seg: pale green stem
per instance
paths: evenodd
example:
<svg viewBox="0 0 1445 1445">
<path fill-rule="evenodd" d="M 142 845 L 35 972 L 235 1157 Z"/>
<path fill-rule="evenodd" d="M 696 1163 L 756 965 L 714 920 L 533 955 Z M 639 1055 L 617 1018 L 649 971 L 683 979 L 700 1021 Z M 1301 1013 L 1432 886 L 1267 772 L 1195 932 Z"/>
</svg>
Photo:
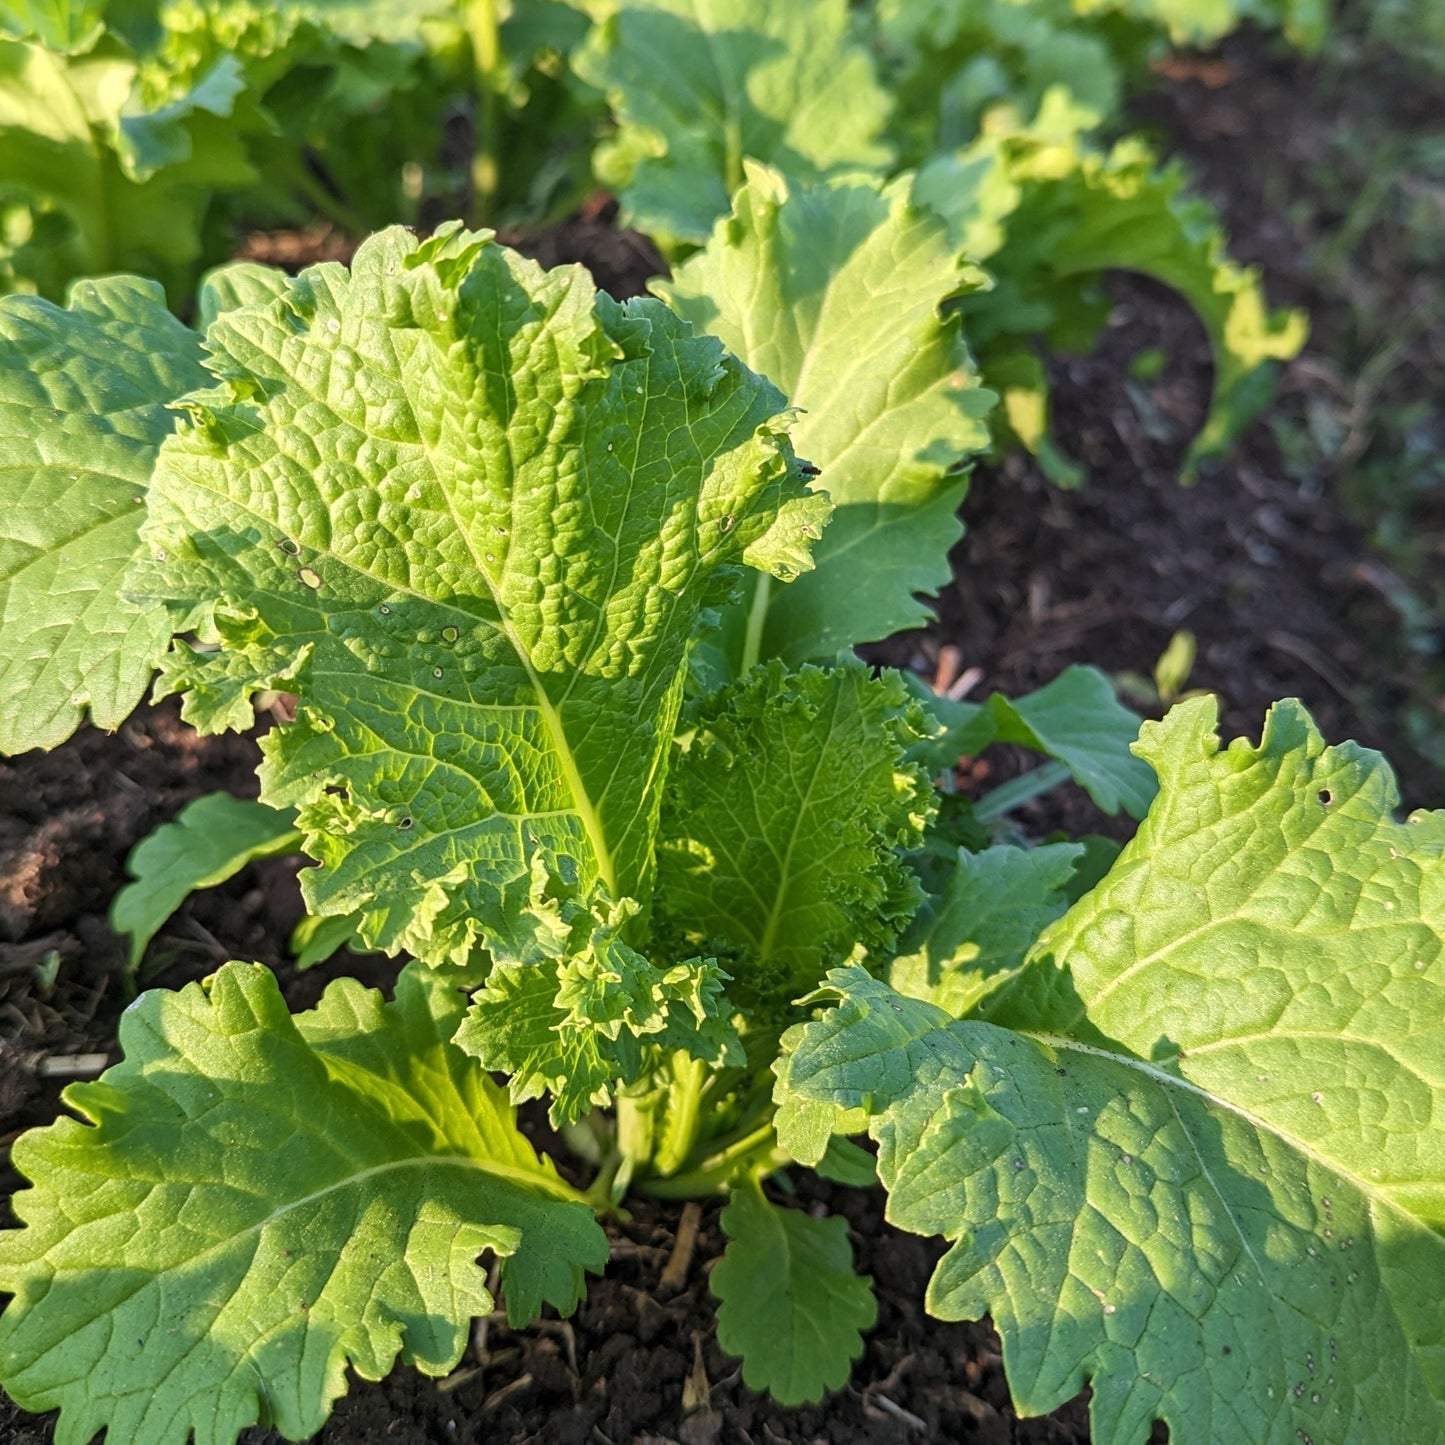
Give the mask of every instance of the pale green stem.
<svg viewBox="0 0 1445 1445">
<path fill-rule="evenodd" d="M 745 173 L 743 163 L 743 144 L 740 120 L 734 115 L 730 115 L 724 122 L 725 154 L 725 175 L 729 198 L 741 187 L 745 179 Z"/>
<path fill-rule="evenodd" d="M 585 1204 L 590 1208 L 594 1207 L 593 1193 L 590 1189 L 586 1191 L 579 1190 L 559 1178 L 538 1174 L 533 1181 L 534 1186 L 558 1200 Z"/>
<path fill-rule="evenodd" d="M 467 9 L 467 28 L 471 40 L 478 97 L 477 135 L 471 170 L 472 191 L 470 221 L 475 226 L 491 220 L 500 180 L 497 140 L 497 83 L 501 57 L 496 0 L 472 0 Z"/>
<path fill-rule="evenodd" d="M 622 1159 L 629 1162 L 632 1168 L 646 1164 L 651 1158 L 653 1151 L 657 1097 L 656 1093 L 643 1096 L 621 1094 L 616 1098 L 617 1121 L 617 1150 Z"/>
<path fill-rule="evenodd" d="M 757 578 L 748 616 L 740 673 L 745 673 L 759 662 L 761 654 L 763 634 L 767 618 L 772 577 L 763 572 Z"/>
<path fill-rule="evenodd" d="M 1005 783 L 975 804 L 974 813 L 979 822 L 986 823 L 994 821 L 1035 798 L 1041 796 L 1070 779 L 1071 771 L 1063 764 L 1054 760 Z"/>
<path fill-rule="evenodd" d="M 614 1149 L 604 1158 L 600 1171 L 587 1190 L 585 1196 L 585 1202 L 598 1215 L 621 1215 L 615 1193 L 614 1184 L 623 1162 L 619 1153 Z"/>
<path fill-rule="evenodd" d="M 792 1157 L 777 1144 L 773 1124 L 770 1120 L 750 1134 L 708 1158 L 696 1169 L 664 1179 L 648 1179 L 636 1182 L 634 1186 L 638 1193 L 657 1198 L 676 1199 L 703 1197 L 719 1192 L 742 1170 L 765 1176 L 790 1163 Z"/>
<path fill-rule="evenodd" d="M 658 1149 L 654 1162 L 655 1171 L 662 1176 L 674 1174 L 690 1155 L 696 1142 L 700 1104 L 707 1077 L 707 1066 L 700 1060 L 674 1054 L 672 1066 L 673 1083 L 666 1096 L 667 1116 L 662 1147 Z"/>
</svg>

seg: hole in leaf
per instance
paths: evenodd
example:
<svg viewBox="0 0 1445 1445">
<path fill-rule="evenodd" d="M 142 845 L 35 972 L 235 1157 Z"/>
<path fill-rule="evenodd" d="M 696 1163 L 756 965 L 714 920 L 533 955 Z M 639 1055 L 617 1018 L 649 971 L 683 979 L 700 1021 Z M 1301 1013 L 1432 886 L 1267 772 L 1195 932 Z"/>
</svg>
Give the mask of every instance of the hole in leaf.
<svg viewBox="0 0 1445 1445">
<path fill-rule="evenodd" d="M 1321 789 L 1318 794 L 1318 799 L 1322 806 L 1329 807 L 1333 801 L 1333 797 L 1332 792 L 1328 789 Z"/>
</svg>

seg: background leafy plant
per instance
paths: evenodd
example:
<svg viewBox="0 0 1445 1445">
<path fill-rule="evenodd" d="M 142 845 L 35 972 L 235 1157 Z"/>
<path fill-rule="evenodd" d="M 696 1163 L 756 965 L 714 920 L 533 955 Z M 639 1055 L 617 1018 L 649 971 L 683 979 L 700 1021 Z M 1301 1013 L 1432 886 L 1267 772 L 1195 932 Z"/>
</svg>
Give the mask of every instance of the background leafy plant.
<svg viewBox="0 0 1445 1445">
<path fill-rule="evenodd" d="M 1099 323 L 1095 278 L 1110 266 L 1145 270 L 1184 292 L 1206 321 L 1220 366 L 1214 407 L 1194 456 L 1218 453 L 1260 405 L 1269 361 L 1294 354 L 1303 338 L 1299 318 L 1267 315 L 1255 279 L 1230 265 L 1202 201 L 1178 199 L 1180 181 L 1134 144 L 1110 154 L 1085 137 L 1116 124 L 1123 84 L 1166 39 L 1215 39 L 1248 14 L 1315 41 L 1322 21 L 1306 8 L 1075 7 L 1053 0 L 944 6 L 900 0 L 856 13 L 837 0 L 779 7 L 738 0 L 708 10 L 644 0 L 583 10 L 561 3 L 333 7 L 170 0 L 153 8 L 6 11 L 0 60 L 7 67 L 9 176 L 0 168 L 0 284 L 60 298 L 71 276 L 128 268 L 160 276 L 179 303 L 204 256 L 220 259 L 232 224 L 294 224 L 319 213 L 353 234 L 421 214 L 423 201 L 488 217 L 535 215 L 577 193 L 582 156 L 572 138 L 597 122 L 604 98 L 617 120 L 592 157 L 599 179 L 620 190 L 632 220 L 678 254 L 706 239 L 755 160 L 776 166 L 796 188 L 861 167 L 882 176 L 921 166 L 934 177 L 928 200 L 951 216 L 970 260 L 990 263 L 999 291 L 979 304 L 975 344 L 1009 400 L 999 418 L 1066 483 L 1079 475 L 1050 439 L 1040 338 L 1065 349 L 1087 345 Z M 466 122 L 475 138 L 470 168 L 443 159 L 438 140 L 449 117 Z M 1026 254 L 1038 223 L 1048 238 L 1042 266 Z M 1036 135 L 1043 147 L 1000 143 L 999 133 Z"/>
<path fill-rule="evenodd" d="M 1289 472 L 1304 486 L 1336 494 L 1369 534 L 1381 557 L 1366 573 L 1393 612 L 1394 625 L 1382 630 L 1381 645 L 1389 648 L 1397 688 L 1356 703 L 1400 714 L 1419 753 L 1438 767 L 1445 759 L 1441 701 L 1445 694 L 1441 655 L 1445 595 L 1439 585 L 1445 490 L 1445 446 L 1436 399 L 1445 385 L 1445 363 L 1432 322 L 1441 312 L 1441 214 L 1445 201 L 1445 135 L 1434 121 L 1445 92 L 1445 56 L 1431 37 L 1439 18 L 1430 7 L 1346 6 L 1318 70 L 1319 113 L 1303 113 L 1296 130 L 1312 136 L 1317 158 L 1291 150 L 1264 173 L 1286 219 L 1298 275 L 1316 315 L 1315 342 L 1296 369 L 1271 425 Z"/>
<path fill-rule="evenodd" d="M 880 177 L 914 175 L 914 201 L 945 216 L 956 252 L 985 270 L 958 299 L 986 377 L 1006 399 L 995 420 L 998 438 L 1023 441 L 1057 482 L 1076 485 L 1082 475 L 1050 437 L 1044 343 L 1061 350 L 1087 349 L 1108 313 L 1098 283 L 1110 268 L 1143 271 L 1181 292 L 1201 314 L 1215 352 L 1217 372 L 1210 413 L 1186 468 L 1225 449 L 1268 396 L 1270 363 L 1296 354 L 1306 333 L 1299 313 L 1269 313 L 1256 276 L 1232 264 L 1209 204 L 1184 192 L 1178 168 L 1161 169 L 1140 139 L 1102 145 L 1094 133 L 1117 127 L 1124 72 L 1138 69 L 1168 28 L 1169 17 L 1146 13 L 1082 19 L 1060 4 L 888 4 L 860 11 L 826 0 L 786 8 L 739 0 L 704 10 L 664 0 L 629 0 L 608 12 L 573 57 L 577 74 L 606 94 L 618 125 L 597 152 L 598 175 L 621 194 L 626 214 L 678 261 L 703 240 L 743 183 L 748 161 L 767 163 L 798 193 L 865 168 Z M 1223 33 L 1239 16 L 1226 11 L 1198 24 L 1199 35 Z"/>
<path fill-rule="evenodd" d="M 339 7 L 299 0 L 276 6 L 240 1 L 162 0 L 144 5 L 6 5 L 0 14 L 0 290 L 34 291 L 59 301 L 71 279 L 118 270 L 137 270 L 164 281 L 173 303 L 182 304 L 201 266 L 228 258 L 239 227 L 307 224 L 318 217 L 355 236 L 395 220 L 420 220 L 423 200 L 496 218 L 537 215 L 575 195 L 587 148 L 573 139 L 591 123 L 584 92 L 564 84 L 564 54 L 580 37 L 586 19 L 561 2 L 462 6 L 443 0 Z M 483 165 L 445 154 L 447 129 L 465 129 Z"/>
</svg>

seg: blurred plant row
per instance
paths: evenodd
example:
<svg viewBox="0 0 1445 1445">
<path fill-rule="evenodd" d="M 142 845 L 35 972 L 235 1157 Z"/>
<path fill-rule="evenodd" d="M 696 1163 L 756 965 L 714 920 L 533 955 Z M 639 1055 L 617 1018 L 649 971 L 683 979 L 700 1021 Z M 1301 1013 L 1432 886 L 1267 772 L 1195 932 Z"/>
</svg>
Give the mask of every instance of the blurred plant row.
<svg viewBox="0 0 1445 1445">
<path fill-rule="evenodd" d="M 1253 275 L 1232 264 L 1212 211 L 1138 136 L 1119 136 L 1124 91 L 1170 44 L 1213 41 L 1246 18 L 1276 27 L 1301 46 L 1320 42 L 1325 20 L 1314 0 L 883 0 L 864 6 L 818 0 L 781 7 L 752 0 L 693 5 L 674 0 L 492 0 L 262 6 L 250 0 L 11 4 L 0 9 L 0 289 L 61 298 L 73 278 L 125 270 L 159 278 L 183 312 L 201 270 L 232 255 L 242 232 L 325 220 L 354 237 L 398 220 L 426 227 L 447 216 L 510 227 L 561 215 L 600 182 L 620 195 L 626 220 L 651 235 L 674 264 L 706 240 L 755 160 L 804 185 L 861 170 L 886 181 L 907 175 L 914 201 L 944 214 L 959 252 L 988 271 L 963 308 L 967 333 L 1002 404 L 995 425 L 999 438 L 1023 440 L 1058 483 L 1076 482 L 1078 469 L 1050 443 L 1044 349 L 1086 346 L 1108 312 L 1098 281 L 1110 267 L 1148 272 L 1185 295 L 1204 320 L 1218 361 L 1213 407 L 1189 463 L 1220 450 L 1267 396 L 1269 363 L 1296 353 L 1305 335 L 1302 316 L 1268 311 Z"/>
<path fill-rule="evenodd" d="M 1260 186 L 1272 211 L 1283 219 L 1296 258 L 1298 294 L 1306 301 L 1314 334 L 1308 352 L 1293 364 L 1270 422 L 1288 469 L 1304 487 L 1332 490 L 1368 531 L 1381 559 L 1361 564 L 1361 579 L 1390 602 L 1398 625 L 1386 643 L 1397 684 L 1392 696 L 1377 699 L 1424 757 L 1445 768 L 1445 407 L 1445 84 L 1445 8 L 1404 0 L 1362 5 L 1346 2 L 1312 71 L 1306 104 L 1311 117 L 1292 121 L 1290 139 L 1263 163 Z"/>
</svg>

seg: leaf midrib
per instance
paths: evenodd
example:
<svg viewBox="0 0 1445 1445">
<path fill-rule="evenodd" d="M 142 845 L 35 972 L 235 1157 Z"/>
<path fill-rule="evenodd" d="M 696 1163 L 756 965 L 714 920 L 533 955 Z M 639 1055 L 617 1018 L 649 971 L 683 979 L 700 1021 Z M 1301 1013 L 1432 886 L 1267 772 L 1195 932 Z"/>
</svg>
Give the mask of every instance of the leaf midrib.
<svg viewBox="0 0 1445 1445">
<path fill-rule="evenodd" d="M 437 466 L 437 458 L 412 407 L 418 450 L 426 457 L 428 468 L 472 563 L 475 572 L 497 609 L 496 630 L 504 637 L 522 667 L 537 699 L 537 709 L 543 719 L 583 828 L 593 848 L 598 871 L 611 896 L 617 898 L 616 870 L 595 804 L 583 780 L 559 713 L 543 686 L 532 659 L 517 637 L 502 597 L 487 572 L 472 535 L 457 512 L 452 490 L 443 483 L 444 471 Z M 387 346 L 398 377 L 407 374 L 392 344 L 393 332 L 391 326 L 386 327 Z M 515 470 L 509 497 L 515 501 Z"/>
<path fill-rule="evenodd" d="M 819 743 L 813 767 L 783 856 L 779 860 L 779 876 L 773 903 L 758 945 L 761 960 L 769 960 L 783 913 L 783 906 L 791 875 L 792 858 L 812 803 L 813 794 L 824 759 L 837 727 L 844 688 L 840 686 L 834 689 L 833 715 L 830 720 L 825 741 Z"/>
<path fill-rule="evenodd" d="M 476 550 L 474 539 L 459 517 L 451 490 L 442 481 L 445 471 L 438 467 L 436 454 L 426 441 L 425 434 L 412 408 L 415 447 L 425 460 L 450 518 L 467 551 L 475 573 L 497 609 L 498 620 L 479 618 L 442 598 L 434 597 L 412 586 L 398 586 L 394 579 L 382 577 L 352 558 L 343 557 L 328 547 L 311 549 L 345 569 L 431 606 L 456 610 L 470 625 L 485 625 L 500 635 L 507 643 L 525 673 L 575 805 L 574 809 L 592 846 L 601 878 L 615 897 L 616 893 L 616 870 L 601 827 L 601 821 L 568 742 L 559 714 L 543 687 L 528 652 L 521 645 L 503 603 Z M 193 475 L 176 473 L 187 487 L 202 487 L 225 508 L 235 508 L 269 527 L 280 527 L 280 522 L 249 505 L 231 489 L 200 484 Z M 391 344 L 392 330 L 387 327 L 387 343 L 397 375 L 404 376 L 406 371 Z M 245 470 L 249 462 L 233 463 Z"/>
<path fill-rule="evenodd" d="M 1147 1061 L 1122 1053 L 1118 1053 L 1063 1036 L 1022 1030 L 1010 1030 L 1052 1050 L 1079 1053 L 1133 1070 L 1157 1084 L 1180 1089 L 1211 1105 L 1227 1111 L 1247 1123 L 1258 1132 L 1268 1134 L 1292 1151 L 1306 1157 L 1322 1169 L 1350 1183 L 1364 1195 L 1421 1230 L 1428 1227 L 1381 1186 L 1360 1176 L 1340 1161 L 1320 1152 L 1317 1148 L 1236 1102 L 1215 1093 L 1180 1075 L 1172 1074 Z"/>
<path fill-rule="evenodd" d="M 560 730 L 560 722 L 527 657 L 507 623 L 506 614 L 479 565 L 478 570 L 498 608 L 500 621 L 479 617 L 447 599 L 434 597 L 411 586 L 404 586 L 326 548 L 311 548 L 318 558 L 324 557 L 339 567 L 388 588 L 395 594 L 403 594 L 429 606 L 455 613 L 468 627 L 479 626 L 491 629 L 505 640 L 525 670 L 537 699 L 535 703 L 511 704 L 467 702 L 461 705 L 486 709 L 531 709 L 537 711 L 548 725 L 560 761 L 564 759 L 564 777 L 568 763 L 577 779 L 574 791 L 580 790 L 587 805 L 587 813 L 578 807 L 566 811 L 576 813 L 587 830 L 590 819 L 593 826 L 600 826 L 589 796 L 582 787 L 574 759 Z M 276 519 L 248 505 L 232 492 L 205 485 L 188 474 L 182 478 L 186 486 L 204 490 L 224 508 L 233 508 L 269 527 L 281 529 Z M 610 855 L 588 829 L 588 836 L 598 854 L 599 870 L 605 880 L 610 878 Z M 525 817 L 550 816 L 555 809 L 544 814 L 496 815 Z M 433 694 L 455 704 L 458 700 L 446 694 Z M 476 555 L 469 537 L 466 545 L 475 562 Z M 448 496 L 448 510 L 455 523 L 456 516 Z M 319 634 L 326 635 L 324 622 L 315 629 Z M 338 672 L 339 677 L 350 681 L 351 674 Z M 322 619 L 327 614 L 318 606 L 315 610 Z M 387 743 L 388 750 L 402 752 L 393 744 Z M 609 865 L 609 871 L 601 868 L 604 861 Z M 573 786 L 572 778 L 568 777 L 569 788 Z M 428 757 L 430 762 L 439 763 L 437 759 Z M 466 830 L 452 829 L 449 834 Z"/>
<path fill-rule="evenodd" d="M 385 1162 L 346 1176 L 285 1204 L 265 1216 L 215 1241 L 203 1250 L 160 1268 L 149 1270 L 137 1288 L 124 1298 L 129 1299 L 165 1276 L 195 1268 L 233 1248 L 236 1244 L 273 1226 L 286 1215 L 342 1190 L 360 1187 L 365 1181 L 391 1172 L 436 1166 L 468 1169 L 531 1193 L 541 1193 L 560 1202 L 572 1203 L 579 1202 L 567 1186 L 540 1173 L 493 1161 L 481 1161 L 469 1155 L 430 1155 L 422 1154 Z M 193 1188 L 224 1187 L 218 1180 L 196 1183 Z"/>
</svg>

